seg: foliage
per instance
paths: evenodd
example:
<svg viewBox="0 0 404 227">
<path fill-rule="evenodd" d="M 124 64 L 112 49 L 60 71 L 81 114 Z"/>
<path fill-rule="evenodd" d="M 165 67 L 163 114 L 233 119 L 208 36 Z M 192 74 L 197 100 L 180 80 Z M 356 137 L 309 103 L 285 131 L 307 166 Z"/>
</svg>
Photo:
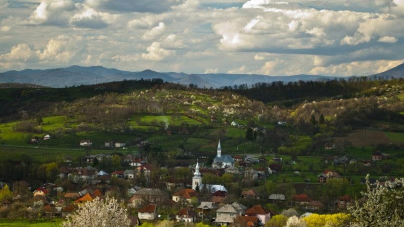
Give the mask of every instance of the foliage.
<svg viewBox="0 0 404 227">
<path fill-rule="evenodd" d="M 312 214 L 308 216 L 303 218 L 307 225 L 307 227 L 330 227 L 334 226 L 336 227 L 343 226 L 347 226 L 351 220 L 351 216 L 348 214 L 342 213 L 339 213 L 335 214 L 328 214 L 322 215 L 316 214 Z"/>
<path fill-rule="evenodd" d="M 307 226 L 304 220 L 300 219 L 296 216 L 293 216 L 289 218 L 288 219 L 286 223 L 285 227 L 305 227 Z"/>
<path fill-rule="evenodd" d="M 106 198 L 105 200 L 97 198 L 90 202 L 87 202 L 80 206 L 78 210 L 73 214 L 69 216 L 65 222 L 63 222 L 63 227 L 104 227 L 115 226 L 130 227 L 130 221 L 127 215 L 127 210 L 119 204 L 117 200 L 113 198 Z"/>
<path fill-rule="evenodd" d="M 285 226 L 288 219 L 286 216 L 282 215 L 276 215 L 272 217 L 265 225 L 265 227 L 281 227 Z"/>
<path fill-rule="evenodd" d="M 368 227 L 389 226 L 393 227 L 404 226 L 404 179 L 396 179 L 393 181 L 388 181 L 383 185 L 378 182 L 374 188 L 369 181 L 369 175 L 367 175 L 367 191 L 362 193 L 364 198 L 360 201 L 356 201 L 352 206 L 348 206 L 348 210 L 354 218 L 358 226 Z"/>
<path fill-rule="evenodd" d="M 13 197 L 13 193 L 10 190 L 7 184 L 0 190 L 0 203 L 7 199 L 11 199 Z"/>
</svg>

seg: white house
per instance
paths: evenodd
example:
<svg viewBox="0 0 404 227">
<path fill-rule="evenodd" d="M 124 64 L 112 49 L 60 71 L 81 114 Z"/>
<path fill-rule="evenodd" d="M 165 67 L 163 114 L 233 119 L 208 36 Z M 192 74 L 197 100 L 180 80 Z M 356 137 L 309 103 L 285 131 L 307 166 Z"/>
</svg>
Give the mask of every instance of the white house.
<svg viewBox="0 0 404 227">
<path fill-rule="evenodd" d="M 138 211 L 138 217 L 139 219 L 148 220 L 155 220 L 157 217 L 157 213 L 156 211 L 157 205 L 153 204 L 150 204 L 142 208 Z"/>
<path fill-rule="evenodd" d="M 81 140 L 80 142 L 80 146 L 92 146 L 92 141 L 88 140 Z"/>
<path fill-rule="evenodd" d="M 48 134 L 44 136 L 43 140 L 47 140 L 51 139 L 51 136 Z"/>
</svg>

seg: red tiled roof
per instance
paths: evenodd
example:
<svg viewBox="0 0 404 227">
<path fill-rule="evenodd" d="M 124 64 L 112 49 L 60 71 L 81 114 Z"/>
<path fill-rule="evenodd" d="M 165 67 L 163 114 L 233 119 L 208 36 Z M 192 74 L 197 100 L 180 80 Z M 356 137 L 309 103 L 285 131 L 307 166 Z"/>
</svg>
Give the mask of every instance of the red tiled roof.
<svg viewBox="0 0 404 227">
<path fill-rule="evenodd" d="M 189 208 L 184 208 L 180 210 L 176 215 L 182 216 L 186 216 L 191 217 L 196 216 L 195 212 L 193 211 Z"/>
<path fill-rule="evenodd" d="M 76 202 L 81 203 L 86 202 L 94 200 L 93 199 L 88 192 L 87 194 L 80 198 L 75 201 Z"/>
<path fill-rule="evenodd" d="M 93 194 L 94 197 L 101 197 L 102 195 L 102 194 L 99 189 L 96 189 Z"/>
<path fill-rule="evenodd" d="M 349 196 L 345 195 L 346 196 L 342 196 L 338 198 L 338 201 L 343 201 L 347 202 L 351 201 L 351 198 Z"/>
<path fill-rule="evenodd" d="M 256 216 L 239 216 L 236 218 L 236 222 L 241 222 L 245 223 L 249 226 L 256 226 L 254 225 L 258 224 L 259 220 Z"/>
<path fill-rule="evenodd" d="M 324 206 L 321 202 L 317 201 L 313 201 L 309 202 L 306 206 L 317 207 L 324 207 Z"/>
<path fill-rule="evenodd" d="M 66 198 L 78 198 L 81 196 L 77 193 L 67 193 L 63 196 Z"/>
<path fill-rule="evenodd" d="M 300 202 L 310 202 L 313 200 L 310 198 L 305 194 L 301 194 L 299 195 L 294 195 L 292 198 L 293 201 Z"/>
<path fill-rule="evenodd" d="M 246 210 L 245 214 L 250 216 L 254 216 L 258 214 L 266 214 L 270 213 L 269 211 L 260 205 L 256 205 L 250 208 L 251 209 Z"/>
<path fill-rule="evenodd" d="M 75 206 L 71 204 L 72 205 L 67 206 L 62 209 L 62 212 L 72 212 L 76 210 L 76 207 Z"/>
<path fill-rule="evenodd" d="M 115 171 L 110 174 L 112 175 L 123 175 L 124 173 L 124 171 Z"/>
<path fill-rule="evenodd" d="M 228 192 L 219 190 L 215 192 L 211 195 L 218 197 L 226 197 L 227 195 L 227 193 Z"/>
<path fill-rule="evenodd" d="M 192 189 L 182 189 L 173 194 L 173 196 L 178 196 L 184 198 L 189 199 L 193 197 L 196 197 L 197 195 L 196 191 Z"/>
<path fill-rule="evenodd" d="M 140 209 L 138 212 L 143 213 L 154 213 L 156 209 L 157 205 L 153 204 L 150 204 Z"/>
</svg>

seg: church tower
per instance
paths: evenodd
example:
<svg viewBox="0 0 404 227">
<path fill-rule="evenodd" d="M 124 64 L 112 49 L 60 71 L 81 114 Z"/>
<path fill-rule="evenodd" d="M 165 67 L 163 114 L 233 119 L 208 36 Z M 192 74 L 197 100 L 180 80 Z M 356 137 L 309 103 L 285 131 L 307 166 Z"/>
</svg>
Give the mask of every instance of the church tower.
<svg viewBox="0 0 404 227">
<path fill-rule="evenodd" d="M 197 160 L 197 163 L 195 169 L 194 175 L 192 179 L 192 189 L 195 190 L 196 190 L 197 186 L 200 189 L 202 182 L 202 178 L 201 174 L 199 170 L 199 164 Z"/>
<path fill-rule="evenodd" d="M 217 151 L 217 157 L 219 157 L 220 159 L 221 155 L 221 148 L 220 139 L 218 144 Z"/>
</svg>

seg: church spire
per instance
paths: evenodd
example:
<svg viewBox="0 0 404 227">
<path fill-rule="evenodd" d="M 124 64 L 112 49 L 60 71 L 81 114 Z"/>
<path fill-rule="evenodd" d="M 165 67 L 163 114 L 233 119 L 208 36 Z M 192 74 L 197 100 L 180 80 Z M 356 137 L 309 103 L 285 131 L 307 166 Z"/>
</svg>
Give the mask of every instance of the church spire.
<svg viewBox="0 0 404 227">
<path fill-rule="evenodd" d="M 197 163 L 195 169 L 194 176 L 200 176 L 201 174 L 199 170 L 199 163 L 197 158 Z"/>
<path fill-rule="evenodd" d="M 221 157 L 221 146 L 220 139 L 218 144 L 217 151 L 217 157 Z"/>
</svg>

